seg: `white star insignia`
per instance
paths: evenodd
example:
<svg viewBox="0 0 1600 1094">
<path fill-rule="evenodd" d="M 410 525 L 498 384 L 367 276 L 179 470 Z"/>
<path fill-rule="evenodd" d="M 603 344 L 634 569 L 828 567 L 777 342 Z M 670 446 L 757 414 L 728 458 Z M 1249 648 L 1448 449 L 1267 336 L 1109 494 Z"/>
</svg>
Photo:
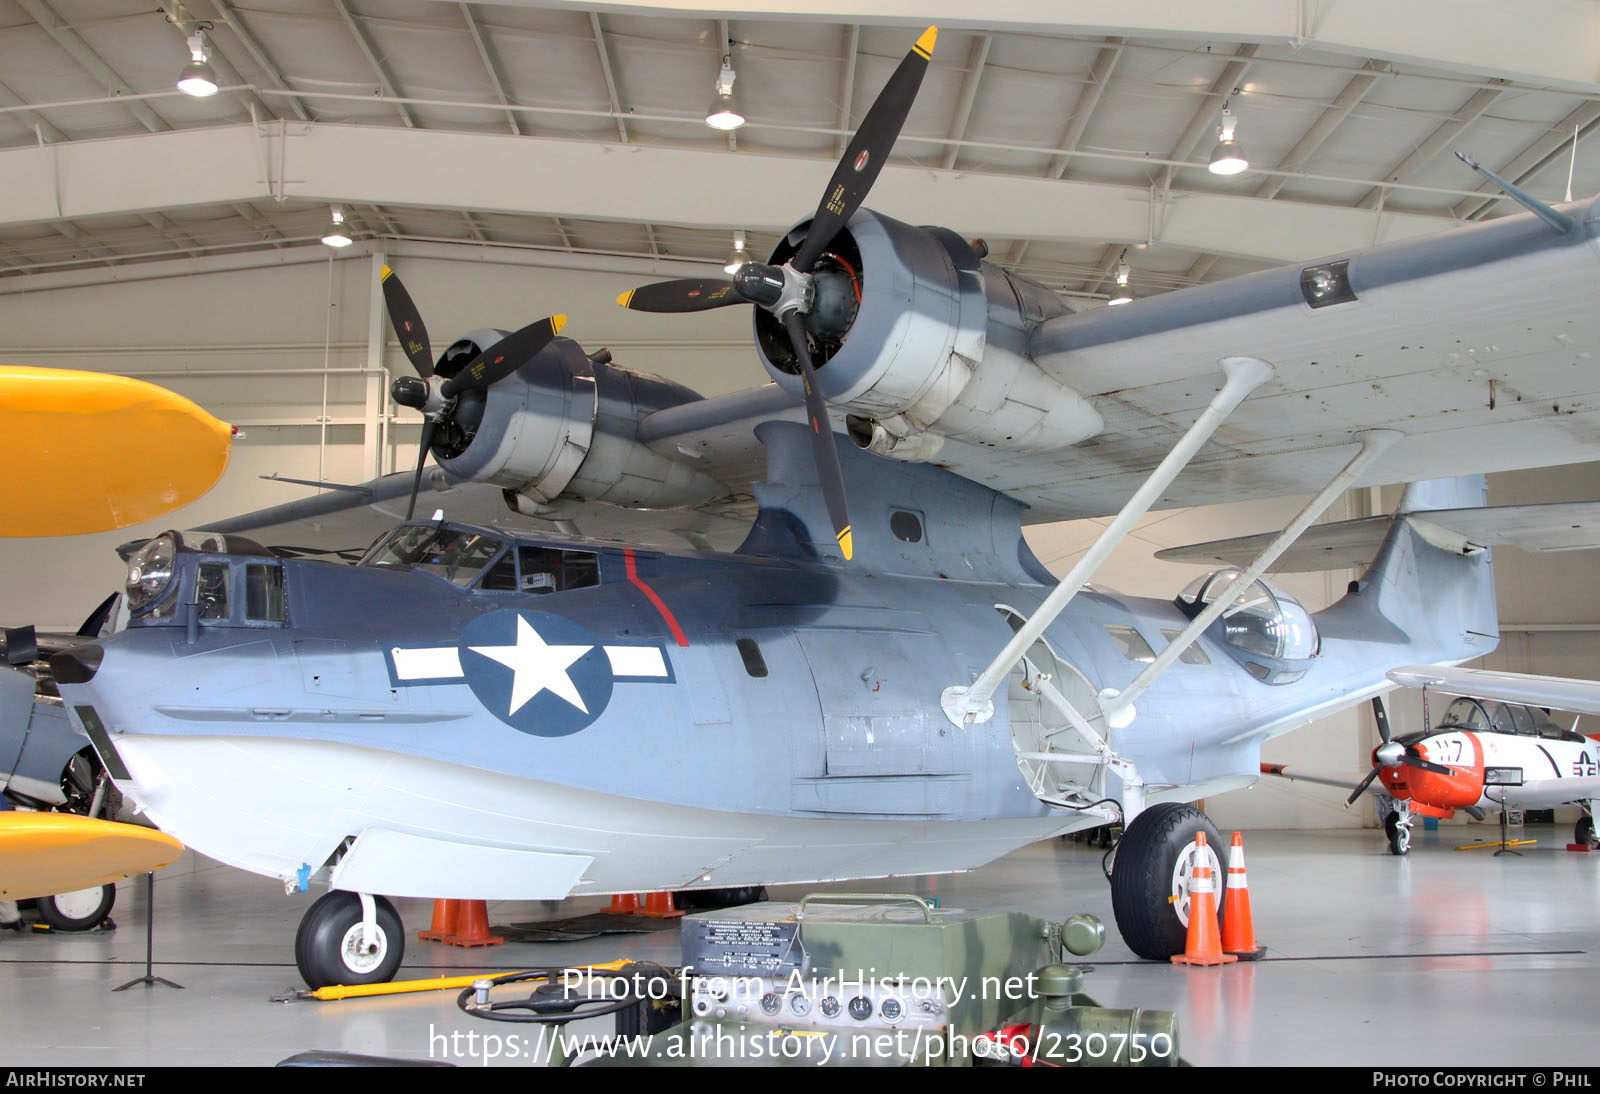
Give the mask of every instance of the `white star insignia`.
<svg viewBox="0 0 1600 1094">
<path fill-rule="evenodd" d="M 548 690 L 585 714 L 589 712 L 567 669 L 595 647 L 547 644 L 526 620 L 518 615 L 515 645 L 499 646 L 471 646 L 472 650 L 511 669 L 513 673 L 513 685 L 508 717 L 514 714 L 541 692 Z"/>
</svg>

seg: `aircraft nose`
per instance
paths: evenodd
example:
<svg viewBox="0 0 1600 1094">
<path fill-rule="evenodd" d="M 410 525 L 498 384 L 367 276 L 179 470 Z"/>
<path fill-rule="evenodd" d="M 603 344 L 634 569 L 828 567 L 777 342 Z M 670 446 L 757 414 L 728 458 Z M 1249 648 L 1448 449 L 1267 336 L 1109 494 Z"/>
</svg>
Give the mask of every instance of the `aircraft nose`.
<svg viewBox="0 0 1600 1094">
<path fill-rule="evenodd" d="M 92 680 L 101 664 L 104 654 L 103 648 L 93 643 L 72 647 L 51 656 L 50 662 L 56 682 L 70 684 L 82 684 Z"/>
</svg>

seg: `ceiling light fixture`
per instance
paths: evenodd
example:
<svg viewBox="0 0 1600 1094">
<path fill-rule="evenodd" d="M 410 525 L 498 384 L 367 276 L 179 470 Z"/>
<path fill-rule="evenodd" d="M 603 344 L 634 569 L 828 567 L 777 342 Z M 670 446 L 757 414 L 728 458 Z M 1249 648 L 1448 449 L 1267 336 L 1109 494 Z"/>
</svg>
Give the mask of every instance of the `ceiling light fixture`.
<svg viewBox="0 0 1600 1094">
<path fill-rule="evenodd" d="M 1108 306 L 1117 306 L 1132 302 L 1133 296 L 1129 284 L 1131 271 L 1129 266 L 1126 262 L 1126 249 L 1120 258 L 1116 276 L 1116 289 L 1108 301 Z"/>
<path fill-rule="evenodd" d="M 733 240 L 733 248 L 724 266 L 725 272 L 731 275 L 737 272 L 742 265 L 749 261 L 746 234 L 743 230 L 735 230 Z"/>
<path fill-rule="evenodd" d="M 1241 148 L 1234 139 L 1236 119 L 1226 103 L 1221 116 L 1219 128 L 1219 140 L 1212 152 L 1209 164 L 1209 171 L 1214 174 L 1225 176 L 1235 175 L 1247 170 L 1249 163 Z"/>
<path fill-rule="evenodd" d="M 720 71 L 715 84 L 715 96 L 706 114 L 706 124 L 715 130 L 728 131 L 736 129 L 745 124 L 745 118 L 737 103 L 733 90 L 736 74 L 731 63 L 731 54 L 724 54 Z"/>
<path fill-rule="evenodd" d="M 344 216 L 341 206 L 334 205 L 330 207 L 331 226 L 329 230 L 322 238 L 321 242 L 328 247 L 339 249 L 352 245 L 353 240 L 346 230 Z"/>
<path fill-rule="evenodd" d="M 203 30 L 198 30 L 186 39 L 191 55 L 191 61 L 183 68 L 176 85 L 182 92 L 195 97 L 208 97 L 217 93 L 218 85 L 215 74 L 208 60 L 209 53 Z"/>
</svg>

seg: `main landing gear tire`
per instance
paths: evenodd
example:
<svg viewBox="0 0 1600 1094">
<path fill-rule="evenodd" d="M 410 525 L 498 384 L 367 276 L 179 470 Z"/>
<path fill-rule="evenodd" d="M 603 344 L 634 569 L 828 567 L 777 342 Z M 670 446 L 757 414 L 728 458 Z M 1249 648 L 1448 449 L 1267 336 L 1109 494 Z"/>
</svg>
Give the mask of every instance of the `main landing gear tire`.
<svg viewBox="0 0 1600 1094">
<path fill-rule="evenodd" d="M 1597 836 L 1595 827 L 1592 819 L 1588 814 L 1580 817 L 1575 826 L 1573 843 L 1577 844 L 1586 845 L 1592 848 L 1600 846 L 1600 840 Z"/>
<path fill-rule="evenodd" d="M 116 891 L 114 885 L 106 884 L 101 886 L 38 898 L 37 907 L 40 918 L 54 929 L 67 932 L 78 932 L 92 930 L 106 920 L 115 902 Z"/>
<path fill-rule="evenodd" d="M 1411 833 L 1410 826 L 1400 824 L 1398 818 L 1395 814 L 1390 814 L 1385 820 L 1384 825 L 1389 851 L 1392 855 L 1403 856 L 1409 852 L 1411 841 Z"/>
<path fill-rule="evenodd" d="M 405 942 L 400 918 L 392 904 L 384 897 L 375 897 L 375 919 L 374 946 L 370 953 L 362 950 L 362 915 L 360 898 L 353 892 L 334 890 L 321 897 L 308 909 L 298 929 L 295 945 L 296 963 L 303 979 L 311 990 L 334 985 L 355 985 L 387 982 L 393 978 L 402 960 Z"/>
<path fill-rule="evenodd" d="M 1146 959 L 1164 961 L 1184 951 L 1187 938 L 1189 885 L 1197 849 L 1196 832 L 1206 833 L 1208 855 L 1219 912 L 1225 875 L 1218 858 L 1222 847 L 1220 833 L 1204 814 L 1189 804 L 1159 803 L 1143 811 L 1127 827 L 1115 851 L 1111 880 L 1113 911 L 1121 936 L 1135 954 Z"/>
<path fill-rule="evenodd" d="M 679 891 L 674 894 L 676 907 L 685 912 L 723 909 L 761 902 L 767 900 L 767 890 L 763 885 L 742 887 Z"/>
</svg>

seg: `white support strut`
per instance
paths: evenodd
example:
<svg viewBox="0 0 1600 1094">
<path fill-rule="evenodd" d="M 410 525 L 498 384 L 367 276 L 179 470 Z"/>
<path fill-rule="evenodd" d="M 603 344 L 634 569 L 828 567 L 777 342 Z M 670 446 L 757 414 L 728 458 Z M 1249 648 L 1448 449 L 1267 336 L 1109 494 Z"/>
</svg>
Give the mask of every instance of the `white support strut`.
<svg viewBox="0 0 1600 1094">
<path fill-rule="evenodd" d="M 1271 365 L 1257 358 L 1234 356 L 1219 361 L 1227 380 L 1202 413 L 1092 545 L 971 686 L 954 685 L 945 689 L 940 700 L 947 717 L 957 726 L 986 721 L 993 715 L 992 695 L 1032 643 L 1036 641 L 1171 484 L 1225 420 L 1253 390 L 1274 374 Z"/>
<path fill-rule="evenodd" d="M 1227 590 L 1201 612 L 1120 692 L 1102 692 L 1102 707 L 1107 725 L 1119 729 L 1130 723 L 1136 713 L 1133 703 L 1210 625 L 1247 592 L 1250 587 L 1304 532 L 1326 509 L 1376 459 L 1404 435 L 1394 430 L 1371 430 L 1357 434 L 1362 448 L 1234 581 Z"/>
</svg>

